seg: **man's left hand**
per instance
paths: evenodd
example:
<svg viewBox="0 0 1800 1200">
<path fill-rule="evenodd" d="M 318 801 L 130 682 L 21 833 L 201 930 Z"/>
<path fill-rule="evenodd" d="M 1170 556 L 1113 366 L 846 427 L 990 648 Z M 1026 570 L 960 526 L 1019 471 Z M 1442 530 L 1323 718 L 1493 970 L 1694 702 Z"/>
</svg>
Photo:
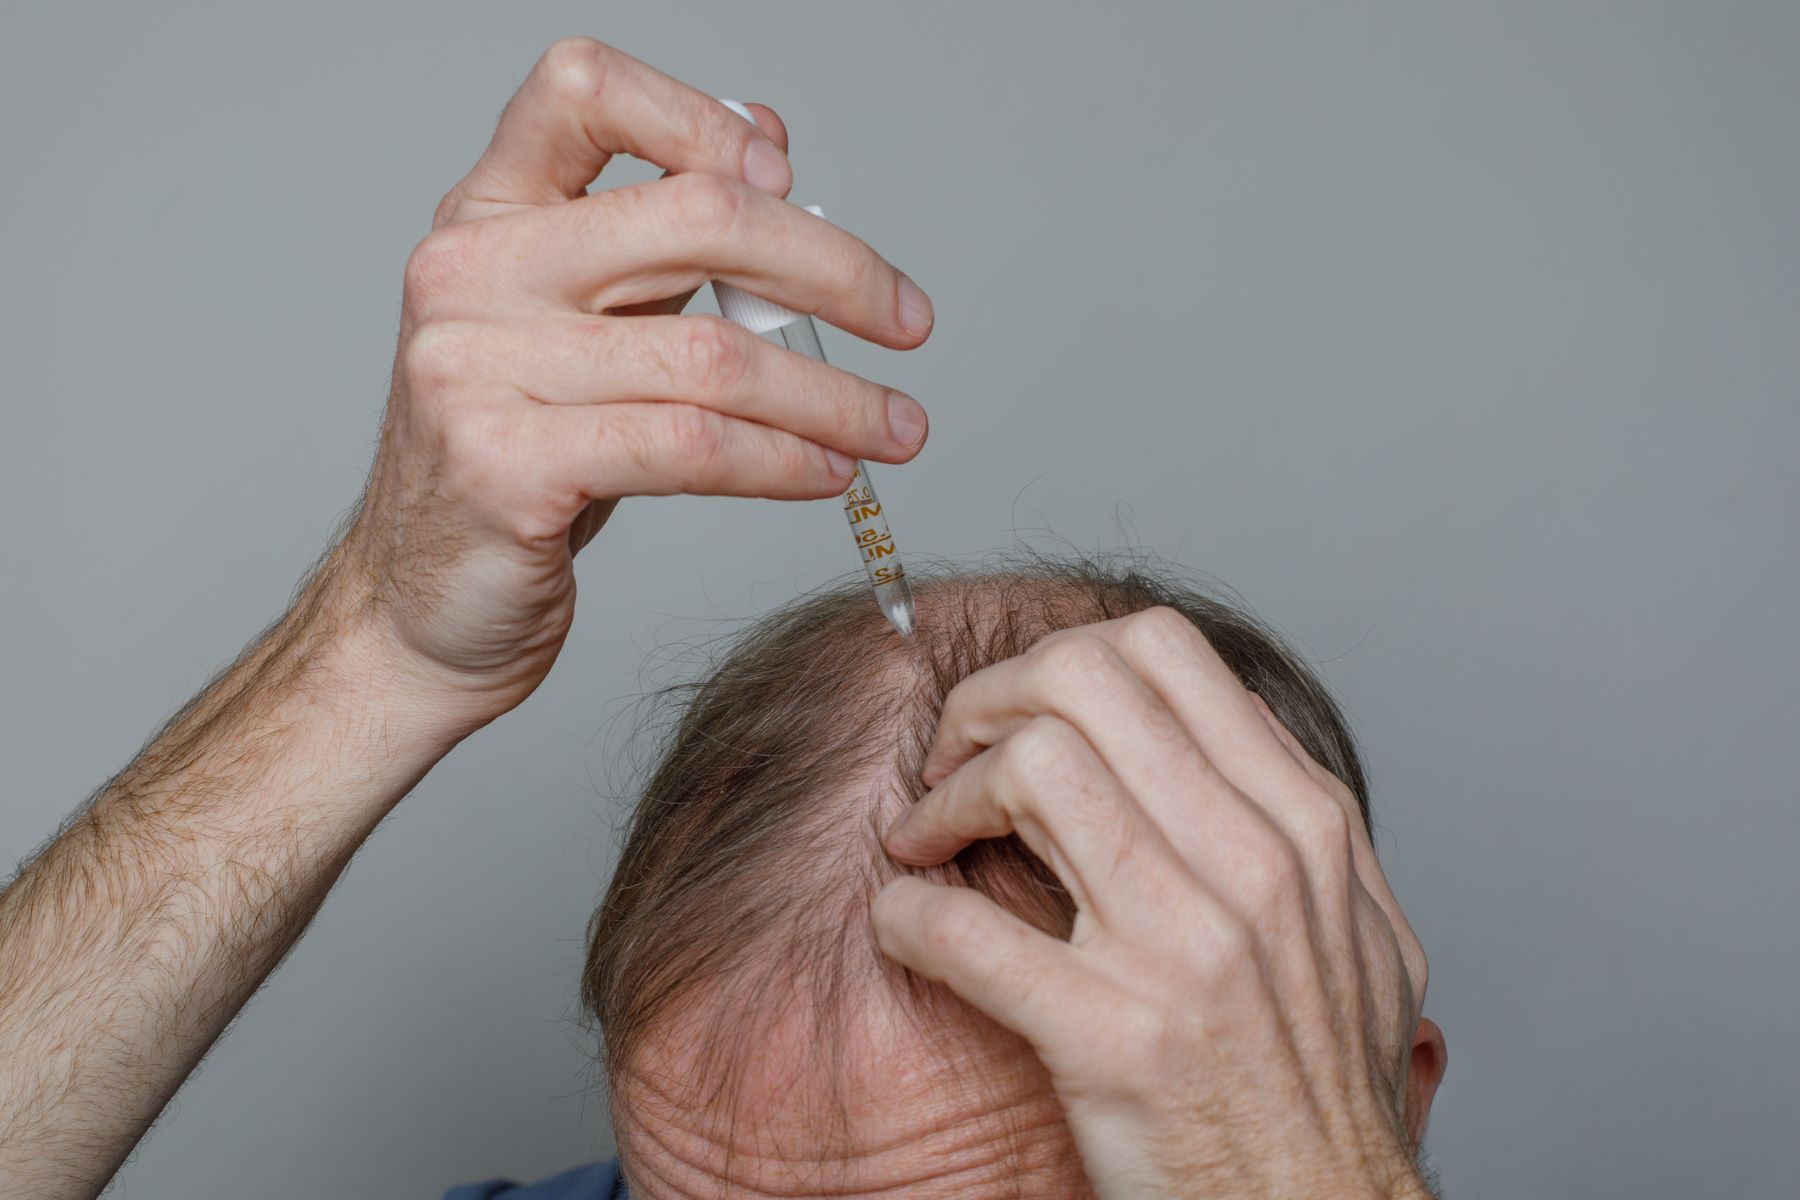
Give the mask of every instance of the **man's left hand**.
<svg viewBox="0 0 1800 1200">
<path fill-rule="evenodd" d="M 974 840 L 1016 834 L 1067 886 L 1078 912 L 1067 943 L 1038 930 L 974 891 L 904 875 L 879 893 L 871 915 L 882 951 L 1028 1040 L 1049 1070 L 1091 1182 L 1102 1200 L 1183 1197 L 1424 1197 L 1430 1194 L 1413 1163 L 1424 1117 L 1446 1061 L 1442 1034 L 1421 1015 L 1427 960 L 1382 875 L 1355 796 L 1314 761 L 1183 616 L 1167 608 L 1048 635 L 1026 653 L 971 675 L 950 692 L 922 774 L 929 791 L 885 836 L 895 860 L 920 867 L 945 862 Z"/>
</svg>

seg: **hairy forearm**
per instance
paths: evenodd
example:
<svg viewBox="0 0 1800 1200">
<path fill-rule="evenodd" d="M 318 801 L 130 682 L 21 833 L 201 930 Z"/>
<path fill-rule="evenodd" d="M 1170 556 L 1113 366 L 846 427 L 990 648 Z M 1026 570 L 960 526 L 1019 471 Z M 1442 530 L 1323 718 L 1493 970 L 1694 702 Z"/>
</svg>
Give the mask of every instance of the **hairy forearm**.
<svg viewBox="0 0 1800 1200">
<path fill-rule="evenodd" d="M 199 1060 L 294 943 L 362 840 L 454 740 L 412 701 L 360 616 L 332 609 L 329 564 L 292 610 L 184 710 L 0 894 L 0 1172 L 11 1196 L 60 1200 L 97 1194 Z"/>
</svg>

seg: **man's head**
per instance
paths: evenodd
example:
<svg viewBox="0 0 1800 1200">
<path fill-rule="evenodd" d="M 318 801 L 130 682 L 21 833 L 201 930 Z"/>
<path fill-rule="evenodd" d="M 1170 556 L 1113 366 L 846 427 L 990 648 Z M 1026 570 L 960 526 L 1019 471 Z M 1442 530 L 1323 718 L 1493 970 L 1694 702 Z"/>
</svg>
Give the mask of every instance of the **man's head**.
<svg viewBox="0 0 1800 1200">
<path fill-rule="evenodd" d="M 879 953 L 869 928 L 868 902 L 900 869 L 882 851 L 879 832 L 918 794 L 917 772 L 946 692 L 971 672 L 1021 653 L 1046 633 L 1164 605 L 1182 611 L 1320 763 L 1349 785 L 1368 819 L 1365 777 L 1341 713 L 1317 680 L 1277 638 L 1234 606 L 1136 569 L 1039 561 L 998 571 L 941 576 L 918 587 L 919 633 L 901 643 L 858 583 L 805 600 L 757 624 L 688 695 L 634 816 L 618 870 L 594 922 L 583 996 L 601 1025 L 621 1155 L 633 1184 L 648 1196 L 761 1194 L 1080 1195 L 1082 1170 L 1046 1075 L 1027 1046 L 942 990 L 899 971 Z M 1041 929 L 1066 936 L 1075 912 L 1066 891 L 1016 839 L 977 843 L 929 876 L 975 888 Z"/>
</svg>

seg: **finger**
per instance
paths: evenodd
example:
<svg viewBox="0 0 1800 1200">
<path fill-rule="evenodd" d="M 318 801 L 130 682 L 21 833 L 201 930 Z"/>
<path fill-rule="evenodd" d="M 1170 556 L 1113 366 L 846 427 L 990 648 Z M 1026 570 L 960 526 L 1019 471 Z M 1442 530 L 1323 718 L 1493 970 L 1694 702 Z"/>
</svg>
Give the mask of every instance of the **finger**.
<svg viewBox="0 0 1800 1200">
<path fill-rule="evenodd" d="M 677 403 L 626 403 L 591 406 L 535 406 L 525 418 L 534 465 L 558 492 L 578 505 L 632 495 L 696 494 L 781 499 L 815 499 L 842 493 L 856 469 L 855 459 L 789 433 L 689 404 Z"/>
<path fill-rule="evenodd" d="M 1026 653 L 969 675 L 948 694 L 920 778 L 927 788 L 937 788 L 960 766 L 1042 714 L 1059 718 L 1076 728 L 1195 874 L 1221 896 L 1241 892 L 1245 870 L 1267 859 L 1282 863 L 1293 854 L 1283 835 L 1256 806 L 1237 793 L 1210 763 L 1163 700 L 1107 642 L 1084 627 L 1041 640 Z"/>
<path fill-rule="evenodd" d="M 1253 691 L 1248 693 L 1250 702 L 1258 711 L 1272 733 L 1298 765 L 1316 782 L 1322 786 L 1334 785 L 1344 787 L 1343 782 L 1320 765 L 1276 715 L 1263 696 Z M 1353 795 L 1350 802 L 1355 803 Z"/>
<path fill-rule="evenodd" d="M 1365 833 L 1360 843 L 1371 846 L 1366 835 L 1366 825 L 1360 804 L 1347 785 L 1318 763 L 1284 724 L 1261 695 L 1254 692 L 1247 692 L 1248 699 L 1279 747 L 1319 790 L 1328 793 L 1346 814 L 1354 818 L 1354 825 Z"/>
<path fill-rule="evenodd" d="M 1024 655 L 968 676 L 947 697 L 935 740 L 928 751 L 921 780 L 931 789 L 941 785 L 947 774 L 1036 714 L 1050 712 L 1078 728 L 1138 803 L 1186 869 L 1169 875 L 1171 889 L 1182 885 L 1212 898 L 1271 937 L 1306 940 L 1317 892 L 1343 897 L 1345 878 L 1353 869 L 1346 839 L 1335 868 L 1315 849 L 1312 855 L 1254 799 L 1243 794 L 1214 767 L 1155 690 L 1092 625 L 1043 639 Z M 1332 823 L 1319 820 L 1302 828 L 1305 836 L 1320 833 L 1308 847 L 1323 845 Z"/>
<path fill-rule="evenodd" d="M 1427 982 L 1422 955 L 1415 963 L 1406 926 L 1396 926 L 1379 899 L 1359 882 L 1354 887 L 1351 909 L 1353 914 L 1355 954 L 1342 956 L 1333 980 L 1338 995 L 1347 996 L 1353 988 L 1364 991 L 1363 1008 L 1371 1014 L 1397 1016 L 1408 1035 L 1424 1001 Z"/>
<path fill-rule="evenodd" d="M 930 301 L 915 284 L 858 237 L 796 206 L 716 174 L 686 174 L 601 192 L 570 204 L 516 213 L 493 239 L 522 285 L 552 303 L 603 312 L 659 301 L 717 278 L 799 312 L 817 315 L 843 329 L 891 348 L 915 347 L 929 334 L 933 319 Z"/>
<path fill-rule="evenodd" d="M 775 110 L 763 104 L 752 102 L 745 105 L 751 113 L 754 124 L 764 134 L 785 154 L 790 152 L 789 133 L 784 123 Z"/>
<path fill-rule="evenodd" d="M 776 195 L 785 195 L 793 179 L 785 154 L 769 137 L 710 97 L 609 46 L 585 37 L 558 41 L 544 54 L 506 108 L 489 147 L 457 191 L 465 205 L 547 204 L 578 197 L 614 154 L 627 153 L 674 171 L 704 171 L 729 176 Z"/>
<path fill-rule="evenodd" d="M 1127 726 L 1154 723 L 1165 737 L 1178 733 L 1171 715 L 1150 690 L 1127 670 L 1121 658 L 1103 640 L 1087 635 L 1092 626 L 1066 631 L 1072 637 L 1042 639 L 1024 653 L 965 676 L 946 696 L 931 743 L 921 767 L 921 782 L 935 789 L 955 770 L 1039 714 L 1057 715 L 1091 736 L 1084 710 L 1090 707 Z"/>
<path fill-rule="evenodd" d="M 1115 646 L 1169 706 L 1212 764 L 1241 792 L 1265 808 L 1291 834 L 1303 833 L 1306 803 L 1317 796 L 1319 788 L 1272 733 L 1243 682 L 1190 620 L 1173 608 L 1153 608 L 1096 627 L 1096 634 Z M 1360 824 L 1361 816 L 1347 790 L 1341 787 L 1329 790 L 1333 800 Z"/>
<path fill-rule="evenodd" d="M 434 354 L 445 360 L 428 369 L 465 377 L 473 372 L 513 386 L 532 399 L 551 404 L 607 404 L 648 401 L 680 401 L 782 430 L 856 457 L 896 463 L 913 458 L 926 437 L 927 421 L 923 408 L 910 397 L 771 343 L 717 316 L 690 316 L 557 318 L 476 326 L 465 336 L 461 322 L 429 326 L 413 337 L 411 370 Z M 469 347 L 435 348 L 445 341 L 467 340 Z"/>
<path fill-rule="evenodd" d="M 1016 834 L 1068 889 L 1078 908 L 1114 928 L 1154 913 L 1159 921 L 1185 899 L 1175 891 L 1189 876 L 1182 861 L 1138 802 L 1126 791 L 1079 730 L 1055 717 L 1040 716 L 966 763 L 905 811 L 883 839 L 889 854 L 900 862 L 922 867 L 946 862 L 974 840 Z"/>
<path fill-rule="evenodd" d="M 1089 626 L 1042 640 L 1025 653 L 975 672 L 958 683 L 946 698 L 932 742 L 921 768 L 921 781 L 929 788 L 938 786 L 954 770 L 1040 714 L 1059 717 L 1081 731 L 1128 790 L 1141 798 L 1163 793 L 1174 776 L 1185 785 L 1202 784 L 1218 775 L 1187 736 L 1175 714 L 1104 638 L 1092 635 Z"/>
<path fill-rule="evenodd" d="M 1238 850 L 1255 847 L 1266 868 L 1249 877 L 1279 878 L 1298 853 L 1316 896 L 1328 900 L 1342 895 L 1341 878 L 1354 867 L 1353 843 L 1363 834 L 1360 813 L 1346 788 L 1321 787 L 1290 755 L 1265 724 L 1247 689 L 1191 620 L 1173 608 L 1159 607 L 1047 636 L 1032 651 L 1048 651 L 1057 641 L 1080 635 L 1111 646 L 1134 674 L 1165 704 L 1208 765 L 1224 781 L 1217 794 L 1228 792 L 1260 820 L 1247 820 L 1234 810 L 1235 835 L 1248 839 Z M 1200 840 L 1164 825 L 1184 855 L 1216 858 Z M 1280 840 L 1269 839 L 1263 826 L 1276 830 Z M 1250 894 L 1262 890 L 1252 883 Z"/>
<path fill-rule="evenodd" d="M 663 315 L 683 312 L 698 288 L 690 288 L 668 298 L 629 305 L 617 306 L 610 310 L 622 315 Z M 761 104 L 746 105 L 758 127 L 786 154 L 789 147 L 787 129 L 775 111 Z"/>
<path fill-rule="evenodd" d="M 1117 1009 L 1116 988 L 1084 964 L 1075 948 L 1040 931 L 971 890 L 903 875 L 887 884 L 872 901 L 871 918 L 877 943 L 884 954 L 922 977 L 945 984 L 961 999 L 1038 1047 L 1061 1046 L 1084 1029 L 1093 1029 Z"/>
<path fill-rule="evenodd" d="M 1338 924 L 1347 919 L 1352 898 L 1361 889 L 1376 897 L 1404 950 L 1407 968 L 1422 993 L 1425 965 L 1423 952 L 1379 866 L 1360 809 L 1350 789 L 1311 759 L 1259 698 L 1253 696 L 1193 623 L 1174 609 L 1158 608 L 1110 622 L 1098 631 L 1137 669 L 1177 715 L 1207 758 L 1244 799 L 1280 830 L 1291 852 L 1298 855 L 1314 919 Z"/>
<path fill-rule="evenodd" d="M 1380 869 L 1359 808 L 1348 787 L 1310 760 L 1290 734 L 1251 693 L 1196 626 L 1174 608 L 1155 608 L 1095 627 L 1095 634 L 1112 644 L 1174 712 L 1204 754 L 1242 800 L 1282 833 L 1282 845 L 1264 842 L 1260 868 L 1251 860 L 1244 874 L 1252 912 L 1280 894 L 1268 887 L 1293 874 L 1302 887 L 1288 885 L 1290 899 L 1304 891 L 1308 924 L 1317 939 L 1323 927 L 1342 929 L 1358 918 L 1355 899 L 1360 893 L 1378 898 L 1409 975 L 1422 994 L 1424 956 Z M 1339 986 L 1350 965 L 1328 954 L 1314 965 Z M 1277 970 L 1300 969 L 1292 961 Z"/>
<path fill-rule="evenodd" d="M 1421 943 L 1394 894 L 1363 827 L 1358 808 L 1357 828 L 1364 832 L 1356 838 L 1353 850 L 1357 876 L 1364 891 L 1385 916 L 1397 942 L 1416 996 L 1422 999 L 1427 983 L 1427 959 Z M 1288 753 L 1324 788 L 1343 787 L 1342 782 L 1321 766 L 1278 718 L 1262 697 L 1252 692 L 1252 699 L 1267 724 Z"/>
</svg>

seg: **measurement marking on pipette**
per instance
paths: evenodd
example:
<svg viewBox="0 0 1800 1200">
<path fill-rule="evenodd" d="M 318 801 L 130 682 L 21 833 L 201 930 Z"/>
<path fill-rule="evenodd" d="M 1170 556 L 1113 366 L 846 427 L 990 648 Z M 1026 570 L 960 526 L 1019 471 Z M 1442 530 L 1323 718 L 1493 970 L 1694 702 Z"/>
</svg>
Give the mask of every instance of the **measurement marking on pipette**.
<svg viewBox="0 0 1800 1200">
<path fill-rule="evenodd" d="M 882 507 L 870 482 L 865 464 L 859 462 L 843 498 L 845 514 L 880 609 L 902 637 L 912 636 L 915 620 L 915 602 Z M 792 312 L 716 281 L 714 285 L 723 315 L 758 334 L 776 330 L 788 349 L 822 363 L 827 361 L 813 321 L 804 314 Z"/>
</svg>

